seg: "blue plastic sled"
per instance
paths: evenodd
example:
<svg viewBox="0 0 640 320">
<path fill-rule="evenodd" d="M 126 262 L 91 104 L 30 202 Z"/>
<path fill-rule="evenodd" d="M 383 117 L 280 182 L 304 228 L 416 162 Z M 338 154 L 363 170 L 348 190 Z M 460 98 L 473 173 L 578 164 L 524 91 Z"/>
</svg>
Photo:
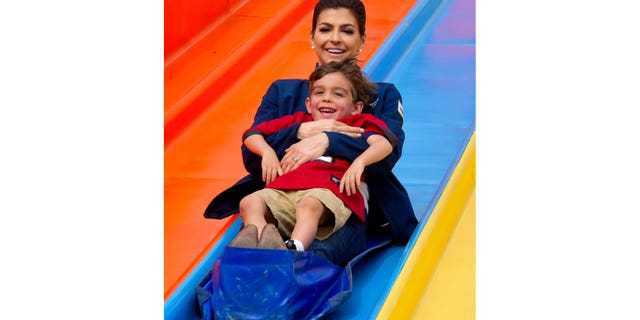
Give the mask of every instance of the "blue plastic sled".
<svg viewBox="0 0 640 320">
<path fill-rule="evenodd" d="M 332 311 L 352 294 L 352 266 L 366 254 L 390 244 L 391 240 L 387 238 L 368 237 L 367 249 L 353 259 L 344 267 L 338 266 L 310 252 L 300 252 L 289 250 L 277 250 L 225 247 L 221 256 L 214 264 L 212 269 L 201 282 L 197 289 L 197 297 L 202 319 L 208 320 L 215 319 L 319 319 Z"/>
</svg>

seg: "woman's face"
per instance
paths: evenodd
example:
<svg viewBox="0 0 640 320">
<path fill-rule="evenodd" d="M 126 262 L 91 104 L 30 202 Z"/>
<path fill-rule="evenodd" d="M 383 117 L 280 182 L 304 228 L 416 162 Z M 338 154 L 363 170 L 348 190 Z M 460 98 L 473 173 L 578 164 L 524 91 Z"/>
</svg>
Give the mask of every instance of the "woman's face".
<svg viewBox="0 0 640 320">
<path fill-rule="evenodd" d="M 337 9 L 326 9 L 318 15 L 317 24 L 314 32 L 311 37 L 311 44 L 317 55 L 319 64 L 325 64 L 332 61 L 342 61 L 348 58 L 354 58 L 364 45 L 365 37 L 360 35 L 357 20 L 347 8 L 339 8 Z"/>
</svg>

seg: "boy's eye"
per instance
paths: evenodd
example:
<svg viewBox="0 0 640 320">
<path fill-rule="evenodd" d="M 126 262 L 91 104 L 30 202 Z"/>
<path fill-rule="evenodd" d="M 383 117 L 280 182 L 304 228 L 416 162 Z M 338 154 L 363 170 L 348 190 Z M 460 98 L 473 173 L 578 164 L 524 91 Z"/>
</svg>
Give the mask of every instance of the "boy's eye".
<svg viewBox="0 0 640 320">
<path fill-rule="evenodd" d="M 343 97 L 345 95 L 341 92 L 334 92 L 334 96 L 335 95 L 339 97 Z"/>
</svg>

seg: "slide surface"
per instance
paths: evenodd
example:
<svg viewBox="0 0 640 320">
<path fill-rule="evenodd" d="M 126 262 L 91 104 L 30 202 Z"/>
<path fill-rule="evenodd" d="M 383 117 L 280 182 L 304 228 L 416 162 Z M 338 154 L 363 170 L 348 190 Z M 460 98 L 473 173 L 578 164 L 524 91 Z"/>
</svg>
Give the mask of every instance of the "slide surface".
<svg viewBox="0 0 640 320">
<path fill-rule="evenodd" d="M 245 175 L 240 154 L 240 135 L 250 124 L 262 94 L 274 79 L 287 77 L 306 78 L 315 61 L 308 39 L 313 1 L 283 2 L 273 1 L 248 1 L 230 14 L 221 16 L 196 44 L 184 50 L 181 57 L 169 57 L 165 66 L 165 286 L 165 318 L 196 318 L 193 302 L 197 282 L 202 279 L 221 250 L 237 232 L 240 223 L 235 216 L 220 221 L 204 219 L 201 214 L 211 198 Z M 395 278 L 405 273 L 416 273 L 420 270 L 408 271 L 410 254 L 430 229 L 430 217 L 468 145 L 475 130 L 475 2 L 466 0 L 406 2 L 365 1 L 368 15 L 367 44 L 360 58 L 366 61 L 365 70 L 373 80 L 394 82 L 403 95 L 406 139 L 404 152 L 394 171 L 409 192 L 420 226 L 407 246 L 386 248 L 359 262 L 354 269 L 354 293 L 330 318 L 351 319 L 372 318 L 388 309 L 387 296 L 393 301 Z M 441 235 L 430 236 L 442 242 L 442 255 L 432 258 L 442 262 L 437 270 L 444 270 L 452 254 L 474 255 L 468 244 L 473 241 L 474 199 L 473 192 L 465 203 L 470 204 L 449 220 L 453 226 Z M 459 278 L 460 273 L 452 275 L 433 271 L 432 286 L 423 286 L 424 295 L 415 298 L 416 311 L 434 304 L 430 292 L 438 291 L 436 284 L 443 276 Z M 248 27 L 228 41 L 219 40 L 233 23 Z M 473 274 L 467 267 L 464 272 L 466 280 L 473 280 Z M 468 305 L 474 302 L 466 294 Z M 465 288 L 475 285 L 467 282 Z"/>
</svg>

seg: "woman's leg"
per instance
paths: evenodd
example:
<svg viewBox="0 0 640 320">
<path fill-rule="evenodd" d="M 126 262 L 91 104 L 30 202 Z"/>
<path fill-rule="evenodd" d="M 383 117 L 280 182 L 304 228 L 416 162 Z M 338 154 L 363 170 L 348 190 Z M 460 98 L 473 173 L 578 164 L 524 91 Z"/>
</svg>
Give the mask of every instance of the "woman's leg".
<svg viewBox="0 0 640 320">
<path fill-rule="evenodd" d="M 352 215 L 345 224 L 345 225 L 336 231 L 328 238 L 324 240 L 314 240 L 307 250 L 337 265 L 343 266 L 365 249 L 366 245 L 366 238 L 365 227 L 356 215 Z"/>
</svg>

